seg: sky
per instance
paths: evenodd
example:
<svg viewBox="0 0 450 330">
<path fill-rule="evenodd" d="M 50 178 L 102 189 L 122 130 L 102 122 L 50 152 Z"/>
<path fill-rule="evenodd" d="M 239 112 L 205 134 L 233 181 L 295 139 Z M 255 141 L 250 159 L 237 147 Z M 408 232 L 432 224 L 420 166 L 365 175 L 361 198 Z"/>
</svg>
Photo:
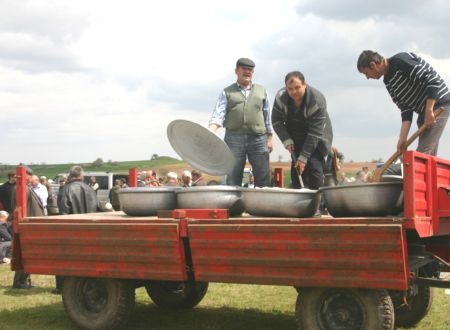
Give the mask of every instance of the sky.
<svg viewBox="0 0 450 330">
<path fill-rule="evenodd" d="M 238 57 L 249 57 L 257 63 L 253 81 L 266 87 L 272 103 L 275 94 L 283 86 L 286 73 L 295 70 L 303 71 L 308 84 L 318 89 L 325 95 L 334 133 L 334 144 L 344 155 L 346 161 L 368 161 L 388 158 L 395 152 L 401 121 L 399 111 L 389 97 L 382 81 L 368 80 L 356 70 L 356 61 L 362 50 L 371 49 L 389 57 L 399 52 L 412 51 L 425 58 L 450 85 L 450 50 L 448 46 L 450 1 L 442 0 L 415 0 L 363 2 L 358 0 L 208 1 L 150 1 L 140 0 L 114 1 L 92 0 L 0 0 L 0 162 L 4 164 L 33 163 L 78 163 L 91 162 L 100 157 L 105 161 L 144 160 L 155 154 L 179 158 L 170 145 L 166 132 L 167 124 L 176 119 L 188 119 L 206 127 L 218 97 L 223 88 L 235 81 L 234 67 Z M 276 135 L 271 159 L 288 161 L 289 156 Z M 450 159 L 450 127 L 441 138 L 439 156 Z M 411 133 L 417 128 L 414 122 Z"/>
</svg>

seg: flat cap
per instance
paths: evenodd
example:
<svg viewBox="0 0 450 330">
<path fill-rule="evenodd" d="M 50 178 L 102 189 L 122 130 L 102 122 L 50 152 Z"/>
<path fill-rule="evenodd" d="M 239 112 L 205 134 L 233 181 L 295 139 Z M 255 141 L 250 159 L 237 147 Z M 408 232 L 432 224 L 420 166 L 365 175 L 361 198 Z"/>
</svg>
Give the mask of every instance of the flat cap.
<svg viewBox="0 0 450 330">
<path fill-rule="evenodd" d="M 247 58 L 239 58 L 236 63 L 236 67 L 240 66 L 245 67 L 255 68 L 255 64 L 251 59 Z"/>
</svg>

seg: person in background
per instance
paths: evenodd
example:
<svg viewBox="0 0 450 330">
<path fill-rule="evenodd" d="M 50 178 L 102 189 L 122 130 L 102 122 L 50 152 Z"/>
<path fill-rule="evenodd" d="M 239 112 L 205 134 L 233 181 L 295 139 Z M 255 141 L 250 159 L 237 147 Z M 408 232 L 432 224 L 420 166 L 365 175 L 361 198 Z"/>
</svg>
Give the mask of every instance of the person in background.
<svg viewBox="0 0 450 330">
<path fill-rule="evenodd" d="M 138 176 L 137 185 L 139 187 L 144 187 L 146 183 L 145 180 L 146 176 L 146 172 L 145 171 L 141 171 Z"/>
<path fill-rule="evenodd" d="M 114 183 L 114 186 L 110 189 L 109 194 L 109 199 L 112 206 L 115 211 L 120 211 L 120 202 L 118 194 L 118 191 L 121 187 L 121 183 L 120 179 L 116 179 Z"/>
<path fill-rule="evenodd" d="M 7 224 L 9 213 L 3 210 L 0 213 L 0 263 L 10 264 L 11 260 L 12 238 L 12 234 Z"/>
<path fill-rule="evenodd" d="M 8 175 L 8 180 L 2 185 L 0 185 L 0 202 L 3 206 L 5 211 L 6 211 L 10 214 L 14 211 L 11 206 L 12 200 L 12 196 L 15 191 L 16 180 L 15 173 L 13 172 L 9 172 Z"/>
<path fill-rule="evenodd" d="M 94 191 L 97 194 L 99 188 L 99 184 L 97 183 L 96 178 L 95 176 L 91 176 L 90 178 L 89 185 Z"/>
<path fill-rule="evenodd" d="M 190 171 L 186 170 L 182 172 L 182 186 L 185 187 L 190 187 L 192 182 L 192 175 Z"/>
<path fill-rule="evenodd" d="M 254 177 L 252 173 L 250 173 L 248 178 L 248 182 L 244 184 L 244 187 L 247 188 L 253 188 L 255 187 L 254 182 Z"/>
<path fill-rule="evenodd" d="M 47 205 L 53 202 L 53 189 L 50 180 L 48 180 L 46 176 L 41 176 L 40 179 L 40 183 L 44 186 L 46 187 L 48 195 L 47 201 Z"/>
<path fill-rule="evenodd" d="M 291 175 L 292 185 L 296 189 L 301 188 L 297 170 L 301 175 L 306 188 L 316 190 L 324 185 L 324 171 L 326 160 L 331 152 L 333 133 L 330 119 L 327 110 L 326 100 L 322 93 L 313 87 L 306 83 L 304 75 L 298 71 L 292 71 L 285 76 L 285 86 L 277 92 L 272 111 L 272 121 L 274 129 L 284 146 L 292 155 Z"/>
<path fill-rule="evenodd" d="M 39 179 L 37 175 L 32 175 L 31 180 L 31 188 L 35 194 L 39 197 L 44 208 L 44 214 L 47 215 L 47 213 L 48 191 L 46 187 L 40 183 Z"/>
<path fill-rule="evenodd" d="M 394 102 L 400 110 L 402 122 L 396 151 L 402 151 L 406 149 L 406 143 L 414 112 L 418 114 L 416 126 L 420 127 L 425 124 L 428 128 L 419 136 L 419 141 L 416 150 L 436 157 L 440 138 L 447 123 L 450 111 L 450 92 L 444 81 L 430 64 L 414 53 L 408 52 L 399 53 L 389 58 L 384 57 L 378 53 L 370 50 L 365 50 L 360 55 L 357 62 L 357 70 L 369 79 L 378 79 L 382 77 L 387 90 Z M 440 116 L 436 119 L 433 111 L 441 107 L 444 109 Z"/>
<path fill-rule="evenodd" d="M 59 189 L 57 199 L 57 204 L 59 211 L 60 214 L 62 214 L 61 211 L 63 207 L 61 203 L 62 203 L 63 190 L 65 185 L 67 181 L 67 176 L 64 176 L 59 179 Z"/>
<path fill-rule="evenodd" d="M 205 186 L 206 184 L 204 180 L 201 172 L 197 170 L 194 170 L 191 172 L 192 176 L 192 186 Z"/>
<path fill-rule="evenodd" d="M 235 71 L 238 80 L 224 89 L 220 95 L 207 127 L 215 133 L 222 126 L 226 129 L 224 140 L 234 155 L 235 161 L 233 171 L 227 175 L 227 185 L 241 186 L 244 169 L 247 157 L 252 166 L 255 177 L 255 186 L 260 187 L 270 186 L 269 154 L 273 149 L 272 136 L 272 130 L 269 99 L 266 89 L 262 85 L 254 84 L 252 80 L 255 64 L 250 58 L 241 58 L 237 60 Z"/>
<path fill-rule="evenodd" d="M 26 169 L 27 181 L 26 191 L 27 201 L 27 210 L 26 214 L 30 217 L 38 217 L 46 215 L 44 207 L 41 198 L 33 191 L 31 183 L 33 181 L 39 180 L 37 179 L 33 180 L 32 178 L 33 172 L 31 168 L 27 167 Z M 27 273 L 22 269 L 18 269 L 15 273 L 13 281 L 13 289 L 29 289 L 34 287 L 31 282 L 31 275 Z M 16 187 L 15 187 L 12 195 L 11 206 L 13 210 L 16 208 Z"/>
<path fill-rule="evenodd" d="M 119 179 L 120 181 L 120 187 L 123 188 L 128 188 L 128 186 L 126 182 L 126 179 L 124 178 Z"/>
<path fill-rule="evenodd" d="M 63 191 L 61 199 L 61 205 L 60 214 L 74 214 L 93 213 L 102 211 L 97 195 L 91 187 L 84 182 L 84 172 L 82 166 L 74 165 L 69 172 L 69 179 L 62 189 Z M 63 286 L 63 277 L 59 276 L 56 276 L 56 288 L 51 292 L 55 294 L 60 294 Z"/>
<path fill-rule="evenodd" d="M 169 172 L 167 175 L 166 184 L 164 185 L 169 186 L 179 186 L 178 177 L 178 175 L 174 172 Z"/>
</svg>

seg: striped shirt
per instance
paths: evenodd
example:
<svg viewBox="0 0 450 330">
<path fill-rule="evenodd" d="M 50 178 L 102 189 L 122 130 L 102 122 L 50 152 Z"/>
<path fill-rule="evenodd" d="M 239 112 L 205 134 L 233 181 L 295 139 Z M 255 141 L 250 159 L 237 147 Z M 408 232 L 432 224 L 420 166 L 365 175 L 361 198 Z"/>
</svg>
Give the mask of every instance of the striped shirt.
<svg viewBox="0 0 450 330">
<path fill-rule="evenodd" d="M 425 107 L 425 103 L 427 99 L 432 99 L 436 100 L 435 106 L 437 106 L 450 102 L 450 95 L 449 90 L 444 81 L 432 67 L 431 65 L 414 53 L 408 53 L 404 52 L 395 55 L 388 59 L 389 66 L 383 80 L 390 95 L 394 103 L 398 106 L 401 111 L 402 121 L 412 121 L 413 112 L 421 113 Z"/>
</svg>

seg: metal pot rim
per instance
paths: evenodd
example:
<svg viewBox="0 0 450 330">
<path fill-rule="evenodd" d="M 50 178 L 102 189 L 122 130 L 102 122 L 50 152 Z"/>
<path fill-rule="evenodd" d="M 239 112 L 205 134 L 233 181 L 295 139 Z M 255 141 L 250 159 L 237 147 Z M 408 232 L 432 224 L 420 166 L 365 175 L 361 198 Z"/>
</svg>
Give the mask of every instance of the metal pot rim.
<svg viewBox="0 0 450 330">
<path fill-rule="evenodd" d="M 242 188 L 235 186 L 216 185 L 213 185 L 209 186 L 202 186 L 186 187 L 176 191 L 177 194 L 186 193 L 207 192 L 238 192 L 242 191 Z"/>
<path fill-rule="evenodd" d="M 283 188 L 273 187 L 269 187 L 267 188 L 242 188 L 242 191 L 246 193 L 263 193 L 268 194 L 266 193 L 287 194 L 299 194 L 297 195 L 306 194 L 316 194 L 318 190 L 302 189 L 293 189 Z"/>
<path fill-rule="evenodd" d="M 182 189 L 182 187 L 172 186 L 170 187 L 136 187 L 120 188 L 118 191 L 119 194 L 133 194 L 138 193 L 136 194 L 144 193 L 148 194 L 149 193 L 170 193 L 175 192 L 178 190 Z"/>
<path fill-rule="evenodd" d="M 319 191 L 335 190 L 350 189 L 356 189 L 366 187 L 382 187 L 399 186 L 403 186 L 403 182 L 378 182 L 376 183 L 356 184 L 350 184 L 334 186 L 323 187 L 319 188 Z"/>
</svg>

